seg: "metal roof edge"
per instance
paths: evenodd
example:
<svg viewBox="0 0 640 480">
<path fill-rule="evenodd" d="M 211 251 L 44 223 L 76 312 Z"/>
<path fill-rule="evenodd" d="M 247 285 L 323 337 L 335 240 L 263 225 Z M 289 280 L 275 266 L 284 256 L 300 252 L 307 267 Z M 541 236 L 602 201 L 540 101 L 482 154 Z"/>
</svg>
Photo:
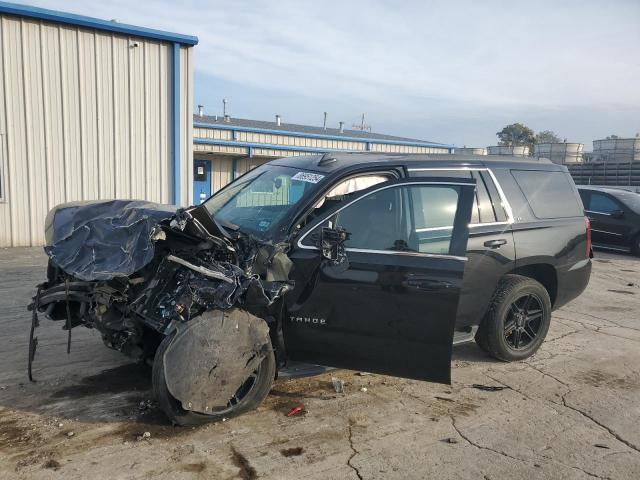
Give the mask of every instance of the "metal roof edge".
<svg viewBox="0 0 640 480">
<path fill-rule="evenodd" d="M 92 17 L 36 7 L 11 3 L 0 1 L 0 13 L 15 15 L 78 26 L 117 33 L 169 42 L 179 43 L 186 45 L 196 45 L 198 42 L 198 38 L 193 36 L 158 30 L 110 21 L 100 19 Z"/>
<path fill-rule="evenodd" d="M 322 154 L 320 153 L 352 152 L 367 153 L 363 151 L 327 149 L 322 148 L 287 145 L 281 145 L 252 142 L 244 142 L 236 141 L 198 138 L 197 137 L 193 139 L 194 144 L 209 145 L 215 145 L 237 147 L 252 149 L 261 149 L 285 151 L 291 151 L 300 152 Z M 196 153 L 203 153 L 201 152 L 193 152 Z"/>
<path fill-rule="evenodd" d="M 276 134 L 292 136 L 331 140 L 354 141 L 366 143 L 371 143 L 397 145 L 401 145 L 423 147 L 454 148 L 453 145 L 430 142 L 392 140 L 367 137 L 355 137 L 313 133 L 309 133 L 294 131 L 269 129 L 254 127 L 247 127 L 236 125 L 228 125 L 214 124 L 202 122 L 194 122 L 193 125 L 196 128 L 201 128 L 242 131 L 255 133 Z"/>
</svg>

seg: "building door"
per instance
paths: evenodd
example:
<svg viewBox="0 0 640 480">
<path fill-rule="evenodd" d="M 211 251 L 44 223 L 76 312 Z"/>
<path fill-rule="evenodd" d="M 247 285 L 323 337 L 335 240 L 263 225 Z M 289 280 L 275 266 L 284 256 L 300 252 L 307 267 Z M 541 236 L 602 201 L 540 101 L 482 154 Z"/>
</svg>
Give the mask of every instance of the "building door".
<svg viewBox="0 0 640 480">
<path fill-rule="evenodd" d="M 207 160 L 194 160 L 194 167 L 193 204 L 198 205 L 202 203 L 211 196 L 211 162 Z"/>
</svg>

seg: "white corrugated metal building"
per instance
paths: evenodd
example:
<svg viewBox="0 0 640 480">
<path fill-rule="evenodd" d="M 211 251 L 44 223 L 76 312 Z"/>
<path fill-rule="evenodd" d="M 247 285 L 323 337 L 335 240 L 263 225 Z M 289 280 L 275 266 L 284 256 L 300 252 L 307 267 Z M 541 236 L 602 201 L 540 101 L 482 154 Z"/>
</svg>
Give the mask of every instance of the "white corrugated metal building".
<svg viewBox="0 0 640 480">
<path fill-rule="evenodd" d="M 197 203 L 247 171 L 271 160 L 279 157 L 338 151 L 404 153 L 415 154 L 433 154 L 452 153 L 454 146 L 445 144 L 375 133 L 359 130 L 345 130 L 342 125 L 338 128 L 321 127 L 286 123 L 278 115 L 274 122 L 234 118 L 229 115 L 213 116 L 198 114 L 194 116 L 194 194 L 193 203 Z"/>
<path fill-rule="evenodd" d="M 145 199 L 165 203 L 190 204 L 193 194 L 193 130 L 192 116 L 193 94 L 193 47 L 198 41 L 196 37 L 171 33 L 22 5 L 0 2 L 0 246 L 42 245 L 44 220 L 48 209 L 60 203 L 78 200 L 125 198 Z"/>
</svg>

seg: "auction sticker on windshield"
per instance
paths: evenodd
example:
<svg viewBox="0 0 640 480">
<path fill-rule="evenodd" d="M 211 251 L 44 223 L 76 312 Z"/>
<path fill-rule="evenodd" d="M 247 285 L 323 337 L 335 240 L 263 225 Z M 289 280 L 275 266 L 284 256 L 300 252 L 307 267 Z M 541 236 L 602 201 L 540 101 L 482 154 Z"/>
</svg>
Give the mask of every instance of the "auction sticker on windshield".
<svg viewBox="0 0 640 480">
<path fill-rule="evenodd" d="M 321 174 L 312 173 L 308 172 L 299 172 L 294 175 L 290 178 L 293 180 L 304 181 L 302 182 L 312 183 L 316 184 L 325 177 Z"/>
</svg>

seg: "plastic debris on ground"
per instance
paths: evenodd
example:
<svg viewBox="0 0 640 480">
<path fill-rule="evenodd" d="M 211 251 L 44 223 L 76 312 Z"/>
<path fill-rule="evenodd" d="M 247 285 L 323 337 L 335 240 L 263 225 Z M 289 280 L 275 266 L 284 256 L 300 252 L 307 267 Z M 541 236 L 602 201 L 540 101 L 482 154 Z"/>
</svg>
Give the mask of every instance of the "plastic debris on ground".
<svg viewBox="0 0 640 480">
<path fill-rule="evenodd" d="M 303 410 L 303 406 L 301 405 L 299 406 L 297 406 L 292 409 L 287 413 L 287 417 L 291 417 L 299 413 Z"/>
</svg>

